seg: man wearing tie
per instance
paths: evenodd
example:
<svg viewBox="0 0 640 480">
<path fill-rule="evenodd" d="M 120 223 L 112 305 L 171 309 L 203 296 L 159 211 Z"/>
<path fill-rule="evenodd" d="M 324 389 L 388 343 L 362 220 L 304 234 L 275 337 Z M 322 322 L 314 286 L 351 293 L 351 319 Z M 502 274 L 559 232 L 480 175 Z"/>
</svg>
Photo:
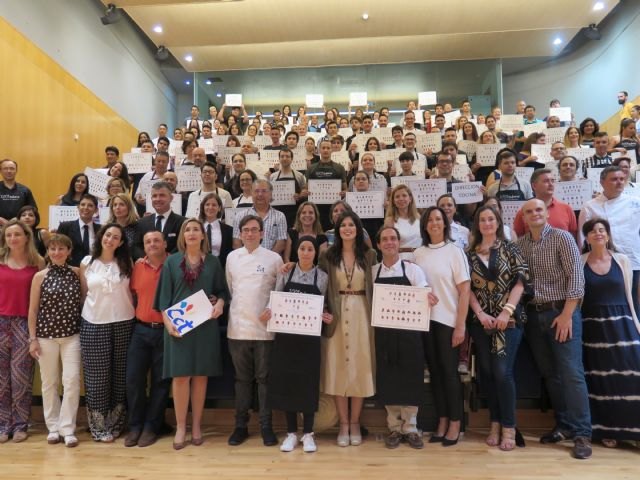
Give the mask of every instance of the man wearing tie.
<svg viewBox="0 0 640 480">
<path fill-rule="evenodd" d="M 98 208 L 98 201 L 93 195 L 85 194 L 82 197 L 78 205 L 79 219 L 77 220 L 61 222 L 58 228 L 57 233 L 66 235 L 72 240 L 73 246 L 70 262 L 72 266 L 79 267 L 81 261 L 85 256 L 90 255 L 95 237 L 101 225 L 95 223 L 93 220 Z"/>
<path fill-rule="evenodd" d="M 133 249 L 133 254 L 134 260 L 144 257 L 143 237 L 149 231 L 155 230 L 163 233 L 167 246 L 167 253 L 175 253 L 177 250 L 177 240 L 180 229 L 185 218 L 171 211 L 172 192 L 168 183 L 161 181 L 153 185 L 151 191 L 151 202 L 155 213 L 145 217 L 139 221 L 136 227 L 136 232 Z"/>
</svg>

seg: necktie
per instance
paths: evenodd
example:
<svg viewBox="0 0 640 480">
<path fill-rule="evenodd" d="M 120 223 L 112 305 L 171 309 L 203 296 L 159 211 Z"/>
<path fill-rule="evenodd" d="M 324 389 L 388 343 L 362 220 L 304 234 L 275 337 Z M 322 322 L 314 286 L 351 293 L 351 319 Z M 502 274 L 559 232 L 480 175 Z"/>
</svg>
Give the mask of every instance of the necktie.
<svg viewBox="0 0 640 480">
<path fill-rule="evenodd" d="M 158 231 L 162 232 L 162 221 L 164 217 L 162 215 L 158 215 L 156 216 L 155 229 Z"/>
<path fill-rule="evenodd" d="M 212 249 L 212 225 L 209 223 L 206 230 L 207 231 L 207 235 L 209 242 L 209 246 L 210 252 Z"/>
<path fill-rule="evenodd" d="M 88 225 L 84 225 L 83 228 L 82 246 L 85 254 L 90 254 L 89 230 L 89 229 Z"/>
</svg>

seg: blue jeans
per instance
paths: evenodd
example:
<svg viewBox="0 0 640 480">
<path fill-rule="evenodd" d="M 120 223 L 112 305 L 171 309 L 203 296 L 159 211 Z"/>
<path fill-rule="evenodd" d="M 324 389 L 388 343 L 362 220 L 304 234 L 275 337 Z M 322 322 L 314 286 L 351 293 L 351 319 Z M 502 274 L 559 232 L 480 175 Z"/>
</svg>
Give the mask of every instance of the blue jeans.
<svg viewBox="0 0 640 480">
<path fill-rule="evenodd" d="M 505 330 L 506 343 L 505 354 L 500 356 L 491 352 L 491 336 L 486 334 L 482 325 L 478 322 L 473 322 L 469 327 L 469 332 L 475 344 L 482 393 L 487 395 L 488 404 L 491 422 L 497 422 L 506 428 L 514 428 L 516 424 L 515 416 L 516 404 L 516 387 L 513 372 L 518 350 L 523 334 L 523 327 L 519 326 Z"/>
<path fill-rule="evenodd" d="M 563 343 L 558 342 L 555 338 L 556 329 L 551 327 L 554 320 L 561 312 L 555 309 L 539 312 L 527 308 L 528 321 L 525 325 L 525 336 L 530 346 L 537 365 L 545 382 L 555 413 L 557 427 L 576 436 L 591 437 L 591 424 L 589 403 L 582 358 L 582 319 L 580 309 L 576 308 L 572 316 L 572 338 Z"/>
<path fill-rule="evenodd" d="M 130 342 L 127 355 L 126 386 L 129 415 L 129 427 L 131 431 L 147 430 L 158 434 L 163 423 L 165 410 L 168 400 L 171 384 L 171 378 L 163 379 L 163 357 L 164 349 L 163 340 L 164 328 L 151 329 L 136 322 Z M 150 385 L 149 398 L 147 398 L 147 378 L 149 374 Z"/>
</svg>

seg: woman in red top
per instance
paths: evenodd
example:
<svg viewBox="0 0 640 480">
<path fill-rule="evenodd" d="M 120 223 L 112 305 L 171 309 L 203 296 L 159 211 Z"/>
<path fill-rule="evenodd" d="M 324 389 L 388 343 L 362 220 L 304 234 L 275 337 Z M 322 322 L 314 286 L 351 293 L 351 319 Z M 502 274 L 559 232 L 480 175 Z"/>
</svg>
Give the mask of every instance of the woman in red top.
<svg viewBox="0 0 640 480">
<path fill-rule="evenodd" d="M 33 276 L 44 267 L 44 262 L 37 252 L 31 229 L 21 221 L 14 219 L 6 224 L 0 236 L 0 443 L 6 443 L 11 435 L 16 443 L 26 440 L 32 398 L 33 360 L 29 353 L 28 312 L 30 288 Z"/>
</svg>

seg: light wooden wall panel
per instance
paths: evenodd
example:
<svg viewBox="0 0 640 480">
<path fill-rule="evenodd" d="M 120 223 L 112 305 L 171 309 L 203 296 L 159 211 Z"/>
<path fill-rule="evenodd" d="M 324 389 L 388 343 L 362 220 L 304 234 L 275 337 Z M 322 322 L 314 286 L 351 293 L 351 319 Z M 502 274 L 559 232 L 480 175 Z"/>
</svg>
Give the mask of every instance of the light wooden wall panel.
<svg viewBox="0 0 640 480">
<path fill-rule="evenodd" d="M 48 205 L 55 203 L 57 196 L 65 192 L 72 175 L 83 170 L 85 166 L 100 167 L 104 165 L 104 149 L 106 145 L 116 145 L 122 153 L 128 151 L 137 139 L 137 130 L 30 41 L 0 17 L 0 91 L 2 95 L 0 102 L 0 158 L 11 158 L 19 163 L 18 181 L 29 186 L 33 191 L 43 218 L 42 223 L 46 226 L 48 214 Z M 90 69 L 93 62 L 99 62 L 100 58 L 86 58 L 86 68 Z M 73 139 L 76 133 L 79 140 Z"/>
</svg>

